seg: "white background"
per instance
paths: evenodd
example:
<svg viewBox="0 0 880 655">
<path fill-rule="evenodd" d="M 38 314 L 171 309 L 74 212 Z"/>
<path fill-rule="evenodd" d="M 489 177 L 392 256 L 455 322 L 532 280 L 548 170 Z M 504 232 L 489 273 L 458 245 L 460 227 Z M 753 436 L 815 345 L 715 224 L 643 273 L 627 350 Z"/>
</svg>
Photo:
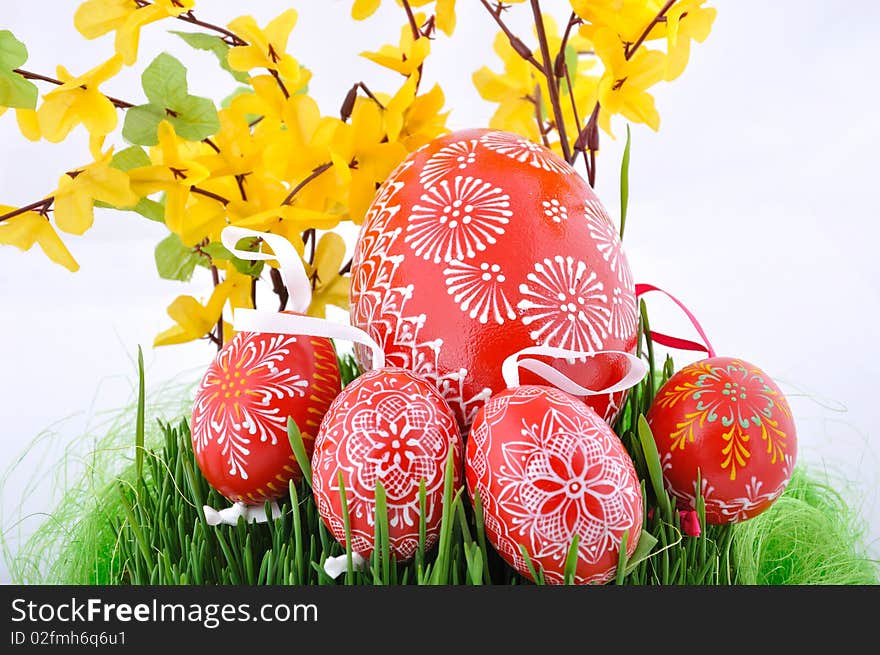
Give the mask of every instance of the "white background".
<svg viewBox="0 0 880 655">
<path fill-rule="evenodd" d="M 693 46 L 690 66 L 679 80 L 654 88 L 662 123 L 659 133 L 634 126 L 630 206 L 624 245 L 637 281 L 654 283 L 679 296 L 695 312 L 719 354 L 741 357 L 760 367 L 778 382 L 793 406 L 798 426 L 799 462 L 834 475 L 866 525 L 874 557 L 880 552 L 880 438 L 876 426 L 880 259 L 877 255 L 876 155 L 880 142 L 874 67 L 880 54 L 876 38 L 880 9 L 874 2 L 715 1 L 719 14 L 708 42 Z M 148 386 L 153 391 L 170 382 L 197 380 L 215 351 L 207 342 L 152 349 L 153 336 L 172 324 L 163 310 L 177 294 L 208 295 L 211 283 L 201 270 L 190 284 L 159 280 L 154 268 L 152 247 L 167 234 L 164 227 L 133 214 L 97 211 L 95 227 L 82 237 L 64 237 L 82 269 L 74 275 L 51 263 L 37 250 L 0 249 L 0 472 L 10 468 L 28 444 L 43 433 L 48 442 L 21 460 L 2 489 L 3 530 L 10 548 L 41 521 L 59 487 L 49 477 L 25 491 L 39 471 L 63 455 L 65 446 L 100 423 L 101 414 L 132 401 L 138 344 L 144 347 Z M 404 14 L 391 0 L 366 24 L 349 20 L 350 1 L 272 1 L 246 4 L 260 25 L 293 4 L 301 14 L 288 49 L 315 73 L 310 89 L 326 114 L 335 114 L 348 88 L 358 79 L 382 91 L 395 91 L 400 80 L 356 55 L 397 39 Z M 447 125 L 453 129 L 486 125 L 493 109 L 475 92 L 469 77 L 479 65 L 501 68 L 490 48 L 496 29 L 476 0 L 459 0 L 459 26 L 453 38 L 438 37 L 426 67 L 427 83 L 441 80 L 452 112 Z M 111 55 L 112 36 L 86 42 L 74 29 L 71 16 L 79 3 L 65 0 L 3 1 L 0 28 L 11 30 L 30 47 L 29 70 L 50 74 L 60 62 L 79 75 Z M 23 205 L 52 191 L 60 174 L 88 160 L 87 140 L 81 127 L 62 145 L 24 141 L 10 113 L 0 118 L 0 204 Z M 139 71 L 164 49 L 189 64 L 191 92 L 221 100 L 234 86 L 209 55 L 191 50 L 165 29 L 189 30 L 191 26 L 172 21 L 143 29 L 140 62 L 103 87 L 104 92 L 140 103 Z M 597 191 L 613 216 L 618 216 L 618 174 L 622 143 L 603 136 Z M 688 324 L 661 295 L 646 296 L 654 328 L 692 338 Z M 242 11 L 243 3 L 216 0 L 198 4 L 198 17 L 223 25 Z M 509 11 L 510 22 L 530 44 L 527 7 Z M 544 0 L 545 10 L 563 24 L 568 15 L 567 2 Z M 674 352 L 678 366 L 697 357 Z M 5 562 L 0 581 L 9 581 Z"/>
</svg>

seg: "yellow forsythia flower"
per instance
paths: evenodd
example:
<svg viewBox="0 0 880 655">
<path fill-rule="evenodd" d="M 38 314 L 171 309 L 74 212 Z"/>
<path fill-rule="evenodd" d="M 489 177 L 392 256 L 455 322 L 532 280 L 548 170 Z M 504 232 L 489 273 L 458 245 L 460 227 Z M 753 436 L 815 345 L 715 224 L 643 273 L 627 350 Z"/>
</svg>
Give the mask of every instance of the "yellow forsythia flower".
<svg viewBox="0 0 880 655">
<path fill-rule="evenodd" d="M 663 79 L 665 72 L 665 55 L 659 51 L 640 48 L 632 58 L 627 60 L 625 56 L 625 45 L 610 28 L 602 28 L 593 33 L 593 43 L 596 52 L 605 64 L 605 70 L 600 80 L 598 92 L 601 109 L 599 123 L 606 132 L 611 133 L 610 124 L 611 115 L 620 114 L 634 123 L 643 123 L 655 130 L 659 130 L 660 118 L 655 106 L 653 97 L 646 90 Z"/>
<path fill-rule="evenodd" d="M 94 201 L 101 201 L 119 208 L 132 207 L 140 198 L 132 191 L 128 175 L 124 172 L 111 166 L 112 149 L 110 149 L 96 161 L 82 168 L 66 173 L 59 178 L 58 189 L 54 192 L 55 202 L 55 222 L 59 229 L 69 233 L 81 235 L 92 226 L 94 218 Z"/>
<path fill-rule="evenodd" d="M 350 277 L 341 276 L 339 272 L 342 267 L 346 252 L 346 244 L 342 236 L 334 232 L 327 232 L 319 240 L 316 247 L 313 266 L 308 267 L 313 280 L 314 287 L 311 302 L 307 312 L 309 316 L 322 318 L 326 316 L 326 306 L 333 305 L 348 310 Z"/>
<path fill-rule="evenodd" d="M 52 142 L 61 142 L 77 124 L 83 124 L 92 135 L 102 136 L 110 133 L 116 128 L 118 120 L 116 109 L 111 101 L 98 90 L 99 85 L 118 73 L 122 64 L 122 59 L 117 55 L 79 77 L 74 77 L 62 66 L 57 66 L 57 78 L 64 83 L 46 93 L 42 104 L 37 111 L 39 130 L 46 139 Z"/>
<path fill-rule="evenodd" d="M 424 37 L 414 38 L 409 26 L 405 26 L 401 31 L 400 46 L 384 45 L 376 52 L 365 51 L 360 55 L 384 67 L 388 68 L 408 77 L 412 75 L 421 65 L 430 52 L 430 39 Z"/>
<path fill-rule="evenodd" d="M 24 251 L 28 250 L 37 243 L 49 259 L 73 272 L 78 270 L 79 266 L 47 218 L 34 211 L 29 211 L 0 222 L 0 244 L 7 245 L 12 245 Z M 0 204 L 0 216 L 13 211 L 17 208 Z"/>
<path fill-rule="evenodd" d="M 665 79 L 672 80 L 676 78 L 684 71 L 689 59 L 691 39 L 701 43 L 708 37 L 718 11 L 714 8 L 702 7 L 706 0 L 681 0 L 673 5 L 666 14 L 667 43 L 667 69 Z"/>
<path fill-rule="evenodd" d="M 86 39 L 93 39 L 115 30 L 115 51 L 122 57 L 124 65 L 131 65 L 136 62 L 141 28 L 150 23 L 169 17 L 177 16 L 192 9 L 195 4 L 194 0 L 155 0 L 151 3 L 141 6 L 132 0 L 88 0 L 79 6 L 74 16 L 74 26 Z"/>
<path fill-rule="evenodd" d="M 294 9 L 289 9 L 276 17 L 262 30 L 252 16 L 240 16 L 228 24 L 229 29 L 248 42 L 248 45 L 233 47 L 228 54 L 229 65 L 235 70 L 246 72 L 256 68 L 265 68 L 276 72 L 283 78 L 297 86 L 289 90 L 292 94 L 301 84 L 302 72 L 297 60 L 286 52 L 290 34 L 296 24 L 298 15 Z"/>
</svg>

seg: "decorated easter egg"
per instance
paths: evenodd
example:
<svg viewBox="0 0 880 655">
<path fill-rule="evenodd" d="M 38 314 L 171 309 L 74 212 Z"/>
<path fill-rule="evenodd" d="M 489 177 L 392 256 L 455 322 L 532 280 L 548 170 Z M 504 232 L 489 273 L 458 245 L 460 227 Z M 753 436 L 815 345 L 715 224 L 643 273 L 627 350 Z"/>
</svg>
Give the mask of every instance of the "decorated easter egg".
<svg viewBox="0 0 880 655">
<path fill-rule="evenodd" d="M 231 501 L 258 504 L 273 500 L 288 492 L 288 481 L 301 479 L 301 472 L 291 448 L 287 431 L 288 418 L 292 417 L 300 430 L 307 452 L 311 452 L 322 417 L 341 388 L 340 372 L 334 348 L 330 339 L 256 332 L 238 332 L 218 353 L 201 380 L 194 399 L 191 429 L 193 449 L 198 466 L 210 485 Z"/>
<path fill-rule="evenodd" d="M 726 357 L 711 357 L 688 365 L 677 372 L 660 388 L 646 417 L 660 456 L 666 487 L 683 509 L 695 509 L 697 480 L 704 500 L 707 524 L 721 524 L 740 522 L 763 512 L 782 494 L 791 477 L 797 454 L 796 429 L 787 400 L 773 380 L 759 368 L 743 360 Z"/>
<path fill-rule="evenodd" d="M 341 474 L 350 528 L 352 550 L 367 559 L 374 549 L 377 482 L 382 484 L 386 500 L 390 548 L 399 561 L 410 559 L 419 547 L 420 513 L 420 487 L 424 486 L 425 500 L 424 517 L 427 549 L 438 540 L 447 460 L 451 455 L 453 462 L 453 490 L 462 485 L 462 441 L 452 409 L 431 383 L 404 369 L 384 367 L 366 372 L 350 383 L 337 397 L 324 417 L 315 445 L 312 461 L 313 491 L 319 513 L 334 537 L 342 544 L 346 543 L 345 517 L 339 480 Z"/>
<path fill-rule="evenodd" d="M 589 406 L 556 388 L 538 385 L 525 385 L 494 394 L 477 413 L 466 446 L 466 479 L 472 499 L 479 492 L 486 534 L 496 551 L 521 574 L 531 578 L 528 563 L 542 570 L 546 583 L 564 583 L 565 563 L 573 542 L 577 538 L 577 558 L 574 579 L 577 584 L 605 583 L 615 574 L 626 532 L 625 556 L 630 557 L 635 550 L 642 530 L 642 500 L 640 484 L 633 463 L 621 441 L 604 420 Z M 525 548 L 528 562 L 520 549 Z"/>
<path fill-rule="evenodd" d="M 351 323 L 364 330 L 383 347 L 388 363 L 411 370 L 432 381 L 453 409 L 465 436 L 477 411 L 491 394 L 504 389 L 499 363 L 505 356 L 526 346 L 541 345 L 585 351 L 610 349 L 635 352 L 637 324 L 636 302 L 631 272 L 615 226 L 590 186 L 569 164 L 545 147 L 513 134 L 497 130 L 469 129 L 442 136 L 406 158 L 379 189 L 359 231 L 352 264 L 350 307 Z M 602 389 L 621 376 L 625 363 L 588 361 L 568 375 L 588 389 Z M 586 399 L 604 419 L 613 420 L 626 394 L 622 392 Z M 362 347 L 356 348 L 361 366 L 369 367 L 367 352 Z"/>
</svg>

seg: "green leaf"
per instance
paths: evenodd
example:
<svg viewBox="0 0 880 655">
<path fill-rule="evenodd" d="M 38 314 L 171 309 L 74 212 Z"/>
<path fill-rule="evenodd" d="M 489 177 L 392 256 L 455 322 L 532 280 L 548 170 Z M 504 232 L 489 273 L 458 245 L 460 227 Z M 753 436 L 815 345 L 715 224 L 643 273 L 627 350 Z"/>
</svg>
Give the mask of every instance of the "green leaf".
<svg viewBox="0 0 880 655">
<path fill-rule="evenodd" d="M 198 50 L 208 51 L 214 54 L 218 60 L 222 69 L 230 73 L 237 82 L 248 83 L 249 77 L 247 73 L 233 70 L 228 63 L 228 53 L 231 47 L 219 36 L 202 33 L 195 33 L 175 31 L 171 30 L 170 32 L 178 36 L 186 42 L 190 46 Z"/>
<path fill-rule="evenodd" d="M 188 96 L 170 108 L 178 115 L 167 118 L 173 126 L 178 136 L 191 141 L 197 141 L 216 133 L 220 128 L 219 118 L 214 103 L 209 99 L 196 96 Z"/>
<path fill-rule="evenodd" d="M 621 165 L 620 182 L 620 210 L 621 214 L 620 223 L 620 238 L 623 239 L 628 206 L 629 184 L 629 169 L 631 141 L 631 134 L 630 125 L 627 123 L 627 136 Z"/>
<path fill-rule="evenodd" d="M 130 108 L 126 111 L 122 134 L 123 138 L 133 144 L 152 146 L 158 144 L 158 125 L 164 118 L 170 118 L 162 107 L 150 104 L 146 104 Z"/>
<path fill-rule="evenodd" d="M 135 168 L 149 166 L 151 162 L 147 154 L 141 147 L 134 145 L 119 151 L 114 154 L 111 162 L 112 167 L 122 171 L 127 172 Z"/>
<path fill-rule="evenodd" d="M 155 258 L 157 269 L 161 278 L 172 280 L 189 281 L 197 264 L 200 255 L 184 245 L 176 234 L 172 233 L 157 245 L 155 251 Z"/>
<path fill-rule="evenodd" d="M 219 242 L 212 242 L 201 248 L 204 252 L 209 254 L 213 260 L 217 260 L 230 261 L 238 272 L 256 278 L 260 276 L 265 265 L 265 261 L 258 261 L 244 260 L 235 256 Z M 244 241 L 238 246 L 244 250 L 255 251 L 259 248 L 260 243 L 258 239 L 252 239 L 250 243 Z"/>
<path fill-rule="evenodd" d="M 0 30 L 0 106 L 24 109 L 34 109 L 37 103 L 38 95 L 38 89 L 33 83 L 13 71 L 23 65 L 27 60 L 28 56 L 27 47 L 8 30 Z"/>
<path fill-rule="evenodd" d="M 145 93 L 150 103 L 163 107 L 172 107 L 182 101 L 188 96 L 187 75 L 186 67 L 179 60 L 167 53 L 161 53 L 147 66 L 142 75 L 142 85 Z"/>
<path fill-rule="evenodd" d="M 192 141 L 199 141 L 217 132 L 220 126 L 216 108 L 210 99 L 188 94 L 186 69 L 177 59 L 163 52 L 149 65 L 142 76 L 144 90 L 150 102 L 127 110 L 123 127 L 123 137 L 132 144 L 152 146 L 158 143 L 158 125 L 163 120 L 168 120 L 179 137 Z"/>
</svg>

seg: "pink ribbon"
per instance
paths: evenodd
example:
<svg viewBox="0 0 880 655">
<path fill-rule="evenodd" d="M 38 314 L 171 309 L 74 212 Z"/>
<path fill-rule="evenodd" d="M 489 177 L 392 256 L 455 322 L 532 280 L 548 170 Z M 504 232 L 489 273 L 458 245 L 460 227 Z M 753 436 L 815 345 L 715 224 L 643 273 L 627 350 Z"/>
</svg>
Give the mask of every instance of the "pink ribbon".
<svg viewBox="0 0 880 655">
<path fill-rule="evenodd" d="M 665 334 L 654 330 L 650 330 L 650 336 L 653 341 L 662 345 L 679 349 L 703 352 L 707 353 L 709 357 L 715 357 L 716 353 L 712 347 L 704 331 L 696 318 L 681 301 L 664 290 L 651 284 L 640 283 L 635 285 L 636 298 L 650 291 L 658 291 L 666 295 L 681 308 L 703 340 L 703 344 Z"/>
</svg>

